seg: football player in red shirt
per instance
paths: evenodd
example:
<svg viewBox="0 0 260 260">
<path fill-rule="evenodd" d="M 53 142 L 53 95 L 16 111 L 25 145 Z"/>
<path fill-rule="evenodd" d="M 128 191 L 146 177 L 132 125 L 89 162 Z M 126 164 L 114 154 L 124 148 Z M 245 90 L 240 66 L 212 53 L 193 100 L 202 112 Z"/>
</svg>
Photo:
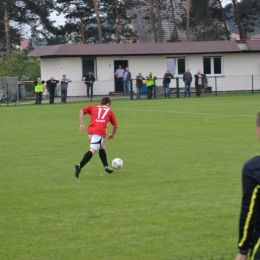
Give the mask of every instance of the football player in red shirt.
<svg viewBox="0 0 260 260">
<path fill-rule="evenodd" d="M 97 150 L 99 150 L 99 155 L 104 167 L 105 171 L 111 173 L 114 171 L 108 167 L 107 158 L 105 150 L 104 140 L 107 134 L 108 121 L 113 126 L 111 135 L 110 133 L 107 140 L 113 139 L 117 129 L 117 121 L 114 112 L 110 109 L 111 101 L 108 97 L 104 97 L 101 101 L 101 105 L 87 106 L 81 109 L 79 116 L 80 124 L 79 131 L 83 132 L 85 128 L 84 123 L 84 115 L 89 114 L 91 118 L 88 128 L 88 136 L 91 140 L 90 145 L 90 149 L 84 156 L 80 163 L 75 165 L 75 174 L 76 178 L 78 178 L 81 170 L 90 160 Z"/>
</svg>

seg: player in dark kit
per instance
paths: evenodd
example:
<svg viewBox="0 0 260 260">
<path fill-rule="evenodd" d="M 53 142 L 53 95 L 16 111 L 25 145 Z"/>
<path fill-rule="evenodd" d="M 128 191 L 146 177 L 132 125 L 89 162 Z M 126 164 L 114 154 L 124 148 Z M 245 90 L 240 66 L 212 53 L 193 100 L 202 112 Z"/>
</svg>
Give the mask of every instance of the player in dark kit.
<svg viewBox="0 0 260 260">
<path fill-rule="evenodd" d="M 89 161 L 98 149 L 99 151 L 99 155 L 104 167 L 105 171 L 111 173 L 114 171 L 108 167 L 107 158 L 105 150 L 104 140 L 107 134 L 108 121 L 113 125 L 112 133 L 108 137 L 108 139 L 113 139 L 117 129 L 117 123 L 116 118 L 114 112 L 110 109 L 111 101 L 108 97 L 104 97 L 101 101 L 101 105 L 88 106 L 81 109 L 79 117 L 80 121 L 80 126 L 79 131 L 83 132 L 85 128 L 84 123 L 84 114 L 90 114 L 91 118 L 88 128 L 88 136 L 91 140 L 90 145 L 90 149 L 84 156 L 80 163 L 75 165 L 75 175 L 77 179 L 81 170 Z"/>
<path fill-rule="evenodd" d="M 239 252 L 237 256 L 236 260 L 260 260 L 260 193 L 260 156 L 256 156 L 251 159 L 245 163 L 242 172 L 242 188 L 243 192 L 241 209 L 239 225 L 239 239 L 238 244 Z M 257 122 L 256 120 L 257 130 L 257 135 L 260 142 L 260 111 L 257 116 Z"/>
</svg>

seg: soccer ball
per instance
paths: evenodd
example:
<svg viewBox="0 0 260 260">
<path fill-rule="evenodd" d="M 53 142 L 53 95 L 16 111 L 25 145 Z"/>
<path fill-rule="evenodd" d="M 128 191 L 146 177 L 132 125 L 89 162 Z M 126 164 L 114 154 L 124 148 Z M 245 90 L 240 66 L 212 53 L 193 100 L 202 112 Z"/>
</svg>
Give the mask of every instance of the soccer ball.
<svg viewBox="0 0 260 260">
<path fill-rule="evenodd" d="M 121 169 L 123 166 L 123 161 L 119 158 L 115 158 L 112 162 L 112 167 L 117 170 Z"/>
</svg>

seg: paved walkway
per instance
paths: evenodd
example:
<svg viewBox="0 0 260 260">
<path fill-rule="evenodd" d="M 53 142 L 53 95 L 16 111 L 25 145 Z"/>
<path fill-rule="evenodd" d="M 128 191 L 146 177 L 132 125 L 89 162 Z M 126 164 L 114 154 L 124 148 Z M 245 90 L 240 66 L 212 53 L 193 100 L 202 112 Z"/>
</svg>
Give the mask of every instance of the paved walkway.
<svg viewBox="0 0 260 260">
<path fill-rule="evenodd" d="M 91 99 L 85 96 L 78 96 L 76 97 L 67 97 L 67 102 L 85 101 L 91 101 Z M 29 101 L 20 101 L 17 103 L 13 101 L 11 101 L 10 100 L 9 105 L 14 105 L 33 104 L 36 102 L 33 99 Z M 111 100 L 121 98 L 130 99 L 130 97 L 128 96 L 119 95 L 111 96 L 107 95 Z M 99 100 L 100 102 L 102 98 L 106 96 L 106 95 L 102 95 L 104 96 L 93 96 L 92 99 L 94 101 Z M 61 103 L 61 97 L 55 97 L 54 102 L 55 103 Z M 48 104 L 49 102 L 50 101 L 46 98 L 48 97 L 44 97 L 42 101 L 43 104 Z M 7 106 L 6 102 L 0 102 L 0 106 Z"/>
</svg>

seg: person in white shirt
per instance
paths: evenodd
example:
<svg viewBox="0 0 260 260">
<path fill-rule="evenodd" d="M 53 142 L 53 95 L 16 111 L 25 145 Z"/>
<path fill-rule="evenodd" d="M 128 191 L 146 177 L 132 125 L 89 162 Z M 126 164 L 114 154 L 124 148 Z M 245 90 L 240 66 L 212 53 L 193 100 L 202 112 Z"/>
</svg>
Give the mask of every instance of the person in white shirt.
<svg viewBox="0 0 260 260">
<path fill-rule="evenodd" d="M 120 64 L 118 67 L 118 68 L 115 73 L 116 79 L 116 87 L 115 91 L 118 92 L 123 92 L 123 76 L 125 71 L 124 70 Z"/>
</svg>

